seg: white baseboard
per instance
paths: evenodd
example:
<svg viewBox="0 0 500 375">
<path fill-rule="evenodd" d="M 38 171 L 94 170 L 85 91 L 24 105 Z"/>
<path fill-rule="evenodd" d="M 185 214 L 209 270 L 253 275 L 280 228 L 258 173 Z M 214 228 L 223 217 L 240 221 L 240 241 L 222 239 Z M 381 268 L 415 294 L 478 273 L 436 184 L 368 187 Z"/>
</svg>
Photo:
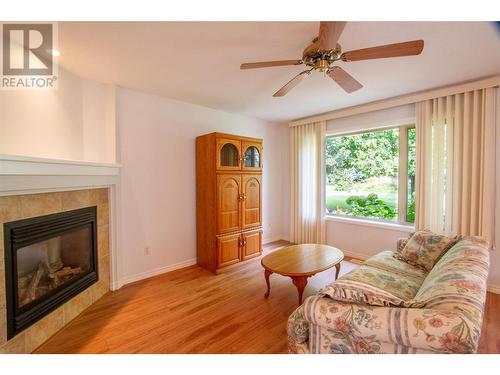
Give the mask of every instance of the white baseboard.
<svg viewBox="0 0 500 375">
<path fill-rule="evenodd" d="M 283 240 L 282 236 L 278 235 L 276 236 L 264 237 L 262 241 L 263 245 L 267 245 L 266 244 L 281 240 Z"/>
<path fill-rule="evenodd" d="M 290 235 L 288 234 L 283 234 L 279 236 L 279 240 L 283 240 L 291 242 L 290 241 Z"/>
<path fill-rule="evenodd" d="M 490 292 L 496 294 L 500 294 L 500 286 L 498 285 L 488 284 L 487 288 L 488 292 Z"/>
<path fill-rule="evenodd" d="M 147 271 L 130 276 L 125 277 L 121 279 L 121 286 L 134 282 L 149 278 L 155 276 L 182 268 L 194 265 L 197 263 L 196 257 L 185 261 L 166 266 L 157 268 Z"/>
<path fill-rule="evenodd" d="M 262 241 L 263 243 L 263 245 L 273 242 L 282 240 L 289 241 L 289 236 L 284 234 L 275 234 L 277 235 L 264 236 Z"/>
<path fill-rule="evenodd" d="M 354 258 L 361 260 L 366 260 L 371 256 L 373 255 L 363 254 L 358 252 L 341 249 L 345 256 L 346 256 Z"/>
</svg>

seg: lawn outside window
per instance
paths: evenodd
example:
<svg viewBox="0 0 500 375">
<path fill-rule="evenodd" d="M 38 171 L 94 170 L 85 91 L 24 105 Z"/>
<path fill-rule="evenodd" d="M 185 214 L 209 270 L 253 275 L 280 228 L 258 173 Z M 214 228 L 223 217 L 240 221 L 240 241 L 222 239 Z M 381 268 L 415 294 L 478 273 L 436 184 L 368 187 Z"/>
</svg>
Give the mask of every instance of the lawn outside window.
<svg viewBox="0 0 500 375">
<path fill-rule="evenodd" d="M 414 220 L 415 170 L 415 130 L 414 125 L 405 125 L 397 127 L 380 129 L 340 135 L 328 135 L 325 140 L 325 164 L 326 170 L 325 203 L 326 215 L 339 216 L 407 225 L 413 225 Z"/>
</svg>

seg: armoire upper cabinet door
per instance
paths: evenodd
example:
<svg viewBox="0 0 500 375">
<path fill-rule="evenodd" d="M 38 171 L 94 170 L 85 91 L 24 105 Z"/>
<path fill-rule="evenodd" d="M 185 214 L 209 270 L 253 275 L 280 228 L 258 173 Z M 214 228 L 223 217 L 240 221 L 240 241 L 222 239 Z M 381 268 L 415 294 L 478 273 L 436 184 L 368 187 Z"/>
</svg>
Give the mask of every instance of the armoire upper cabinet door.
<svg viewBox="0 0 500 375">
<path fill-rule="evenodd" d="M 217 174 L 217 223 L 218 233 L 220 234 L 239 230 L 241 226 L 241 213 L 240 209 L 241 205 L 241 174 Z"/>
<path fill-rule="evenodd" d="M 261 200 L 262 190 L 262 177 L 260 174 L 256 175 L 242 174 L 242 228 L 248 228 L 258 226 L 260 226 L 262 222 Z"/>
<path fill-rule="evenodd" d="M 242 148 L 243 158 L 242 169 L 247 170 L 262 170 L 262 143 L 250 142 L 242 142 Z"/>
<path fill-rule="evenodd" d="M 241 170 L 241 142 L 236 140 L 221 138 L 217 138 L 217 170 Z"/>
</svg>

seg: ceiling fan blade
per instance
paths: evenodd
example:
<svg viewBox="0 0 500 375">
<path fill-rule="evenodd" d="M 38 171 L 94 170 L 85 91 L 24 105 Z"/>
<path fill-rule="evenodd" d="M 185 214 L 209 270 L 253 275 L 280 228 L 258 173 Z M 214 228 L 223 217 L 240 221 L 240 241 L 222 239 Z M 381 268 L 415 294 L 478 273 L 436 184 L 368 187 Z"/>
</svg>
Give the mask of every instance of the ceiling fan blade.
<svg viewBox="0 0 500 375">
<path fill-rule="evenodd" d="M 340 21 L 321 21 L 320 24 L 318 39 L 319 49 L 324 51 L 325 50 L 332 50 L 336 48 L 336 45 L 346 25 L 346 22 Z"/>
<path fill-rule="evenodd" d="M 424 45 L 424 40 L 415 40 L 406 42 L 392 44 L 349 51 L 342 54 L 341 59 L 344 61 L 355 61 L 372 59 L 396 57 L 405 56 L 418 55 L 422 52 Z"/>
<path fill-rule="evenodd" d="M 307 70 L 300 73 L 292 79 L 276 92 L 273 96 L 274 97 L 281 97 L 285 95 L 292 89 L 296 86 L 303 80 L 311 73 L 311 70 Z"/>
<path fill-rule="evenodd" d="M 343 69 L 341 67 L 335 66 L 328 73 L 328 75 L 348 93 L 351 93 L 363 87 L 360 83 L 349 74 Z"/>
<path fill-rule="evenodd" d="M 280 61 L 271 61 L 261 62 L 247 63 L 241 64 L 240 69 L 248 69 L 261 68 L 270 67 L 283 66 L 298 65 L 302 64 L 302 60 L 282 60 Z"/>
</svg>

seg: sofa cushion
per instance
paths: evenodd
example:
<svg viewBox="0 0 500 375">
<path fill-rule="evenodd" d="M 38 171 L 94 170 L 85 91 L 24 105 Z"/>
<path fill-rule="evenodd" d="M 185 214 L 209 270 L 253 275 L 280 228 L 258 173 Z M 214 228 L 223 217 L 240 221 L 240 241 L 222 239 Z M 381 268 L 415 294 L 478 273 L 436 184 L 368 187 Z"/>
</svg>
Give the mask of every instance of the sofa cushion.
<svg viewBox="0 0 500 375">
<path fill-rule="evenodd" d="M 378 306 L 400 306 L 404 307 L 409 306 L 409 302 L 414 298 L 426 276 L 425 272 L 402 261 L 395 259 L 392 252 L 385 251 L 370 258 L 358 268 L 350 272 L 322 289 L 319 294 L 341 301 L 366 304 Z M 418 303 L 413 301 L 411 306 L 417 307 Z"/>
<path fill-rule="evenodd" d="M 403 249 L 399 252 L 395 254 L 395 257 L 417 267 L 421 267 L 427 271 L 431 270 L 435 264 L 459 239 L 458 237 L 451 238 L 446 236 L 436 234 L 429 231 L 417 231 L 407 242 Z"/>
<path fill-rule="evenodd" d="M 399 275 L 404 278 L 413 278 L 418 280 L 421 284 L 428 274 L 424 269 L 414 266 L 404 261 L 398 259 L 394 257 L 394 253 L 391 251 L 383 251 L 369 258 L 363 263 L 364 265 L 383 270 L 385 270 L 391 273 L 395 273 Z"/>
<path fill-rule="evenodd" d="M 486 283 L 489 267 L 489 256 L 488 243 L 480 237 L 469 236 L 463 238 L 448 251 L 439 261 L 425 279 L 414 299 L 414 303 L 437 310 L 460 311 L 467 314 L 468 318 L 474 321 L 481 322 L 486 292 Z"/>
</svg>

